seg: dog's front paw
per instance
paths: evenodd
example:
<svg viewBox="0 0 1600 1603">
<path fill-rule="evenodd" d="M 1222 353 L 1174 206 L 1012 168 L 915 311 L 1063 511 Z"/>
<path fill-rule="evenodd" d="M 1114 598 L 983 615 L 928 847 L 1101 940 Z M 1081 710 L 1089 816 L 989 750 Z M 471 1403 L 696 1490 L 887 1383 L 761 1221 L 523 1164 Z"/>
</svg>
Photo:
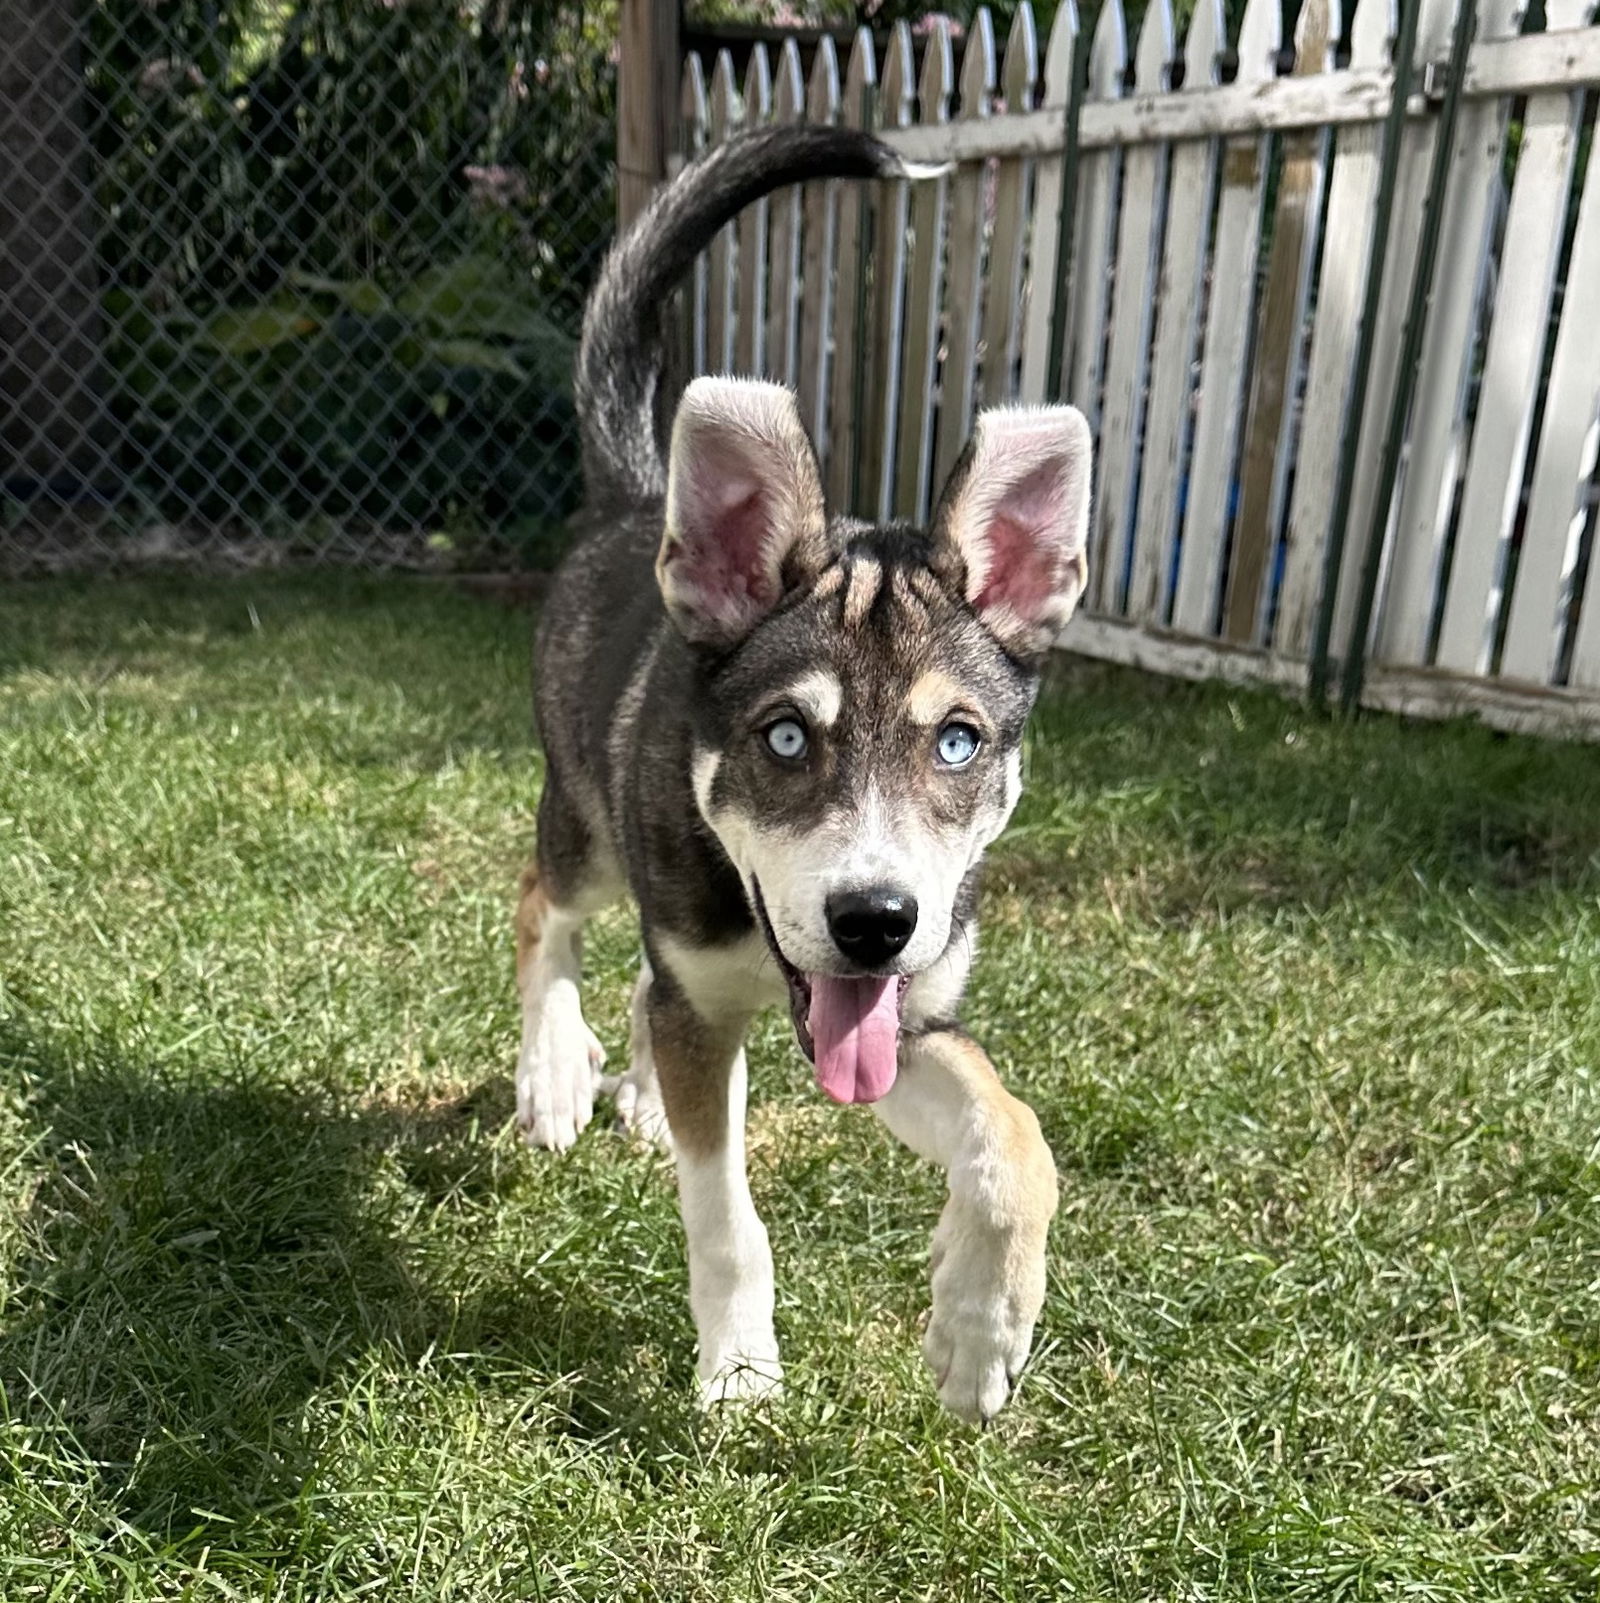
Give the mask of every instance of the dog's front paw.
<svg viewBox="0 0 1600 1603">
<path fill-rule="evenodd" d="M 657 1078 L 652 1067 L 645 1073 L 636 1066 L 625 1075 L 604 1077 L 599 1086 L 600 1094 L 614 1097 L 618 1127 L 634 1141 L 646 1146 L 652 1146 L 664 1154 L 673 1152 L 671 1134 Z"/>
<path fill-rule="evenodd" d="M 516 1077 L 518 1126 L 529 1145 L 557 1151 L 568 1150 L 592 1118 L 594 1098 L 605 1060 L 605 1051 L 575 1008 L 552 1007 L 531 1027 L 520 1054 Z"/>
<path fill-rule="evenodd" d="M 1027 1359 L 1044 1292 L 1043 1253 L 1020 1250 L 1021 1244 L 982 1230 L 963 1231 L 947 1217 L 935 1241 L 932 1312 L 923 1343 L 924 1356 L 933 1374 L 938 1396 L 945 1407 L 969 1424 L 985 1425 L 1005 1404 Z"/>
</svg>

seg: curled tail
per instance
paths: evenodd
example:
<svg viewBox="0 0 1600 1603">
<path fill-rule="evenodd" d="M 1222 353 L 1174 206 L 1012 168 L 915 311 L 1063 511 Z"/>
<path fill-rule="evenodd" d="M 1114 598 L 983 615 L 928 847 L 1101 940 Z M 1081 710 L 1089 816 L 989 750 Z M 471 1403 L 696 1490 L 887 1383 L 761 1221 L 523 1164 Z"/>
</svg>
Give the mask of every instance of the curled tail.
<svg viewBox="0 0 1600 1603">
<path fill-rule="evenodd" d="M 892 178 L 909 176 L 898 155 L 867 133 L 844 128 L 800 125 L 757 131 L 716 146 L 662 190 L 608 254 L 587 305 L 577 365 L 576 394 L 588 495 L 595 499 L 646 500 L 664 492 L 665 474 L 654 426 L 654 401 L 663 355 L 662 319 L 668 295 L 719 231 L 746 206 L 773 191 L 803 181 L 832 178 Z"/>
</svg>

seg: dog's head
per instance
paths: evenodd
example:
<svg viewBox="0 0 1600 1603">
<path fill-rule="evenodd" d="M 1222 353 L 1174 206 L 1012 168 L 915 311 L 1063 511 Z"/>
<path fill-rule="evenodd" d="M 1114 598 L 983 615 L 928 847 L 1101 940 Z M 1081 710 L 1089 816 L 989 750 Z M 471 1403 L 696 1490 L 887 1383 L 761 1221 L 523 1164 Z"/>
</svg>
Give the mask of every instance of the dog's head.
<svg viewBox="0 0 1600 1603">
<path fill-rule="evenodd" d="M 1091 448 L 1085 419 L 1069 406 L 984 412 L 926 531 L 828 519 L 815 456 L 789 391 L 745 379 L 698 379 L 685 392 L 673 427 L 665 531 L 656 570 L 669 615 L 702 661 L 695 719 L 695 789 L 700 812 L 734 864 L 792 992 L 796 1029 L 825 1091 L 839 1100 L 874 1100 L 893 1082 L 901 996 L 911 977 L 934 967 L 960 939 L 959 900 L 985 848 L 1002 830 L 1020 794 L 1020 742 L 1041 662 L 1084 590 Z"/>
</svg>

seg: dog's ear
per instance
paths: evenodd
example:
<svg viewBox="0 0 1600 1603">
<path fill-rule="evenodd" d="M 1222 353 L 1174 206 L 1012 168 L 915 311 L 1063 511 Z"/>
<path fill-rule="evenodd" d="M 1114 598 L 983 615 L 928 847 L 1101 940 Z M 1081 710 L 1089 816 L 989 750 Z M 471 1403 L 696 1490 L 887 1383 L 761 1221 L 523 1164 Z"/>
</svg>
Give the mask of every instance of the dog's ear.
<svg viewBox="0 0 1600 1603">
<path fill-rule="evenodd" d="M 1034 657 L 1049 649 L 1076 606 L 1085 586 L 1092 448 L 1089 428 L 1081 412 L 1069 406 L 993 409 L 979 414 L 971 442 L 951 473 L 933 518 L 933 567 L 963 596 L 1002 643 L 1021 657 Z"/>
<path fill-rule="evenodd" d="M 672 432 L 664 536 L 656 564 L 657 579 L 670 616 L 684 637 L 697 644 L 727 646 L 744 637 L 779 601 L 787 589 L 821 571 L 828 559 L 825 507 L 817 462 L 792 393 L 779 385 L 750 380 L 707 377 L 691 382 L 679 403 Z"/>
</svg>

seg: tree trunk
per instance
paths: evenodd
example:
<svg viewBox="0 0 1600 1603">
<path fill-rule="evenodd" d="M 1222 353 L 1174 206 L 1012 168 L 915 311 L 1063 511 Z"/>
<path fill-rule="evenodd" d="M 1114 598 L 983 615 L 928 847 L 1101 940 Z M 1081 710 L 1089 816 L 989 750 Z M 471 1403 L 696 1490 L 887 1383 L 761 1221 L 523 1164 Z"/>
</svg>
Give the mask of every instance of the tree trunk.
<svg viewBox="0 0 1600 1603">
<path fill-rule="evenodd" d="M 103 476 L 110 435 L 100 393 L 100 320 L 94 268 L 94 219 L 79 42 L 78 0 L 0 0 L 0 370 L 0 477 L 49 482 L 66 494 L 72 485 Z"/>
</svg>

